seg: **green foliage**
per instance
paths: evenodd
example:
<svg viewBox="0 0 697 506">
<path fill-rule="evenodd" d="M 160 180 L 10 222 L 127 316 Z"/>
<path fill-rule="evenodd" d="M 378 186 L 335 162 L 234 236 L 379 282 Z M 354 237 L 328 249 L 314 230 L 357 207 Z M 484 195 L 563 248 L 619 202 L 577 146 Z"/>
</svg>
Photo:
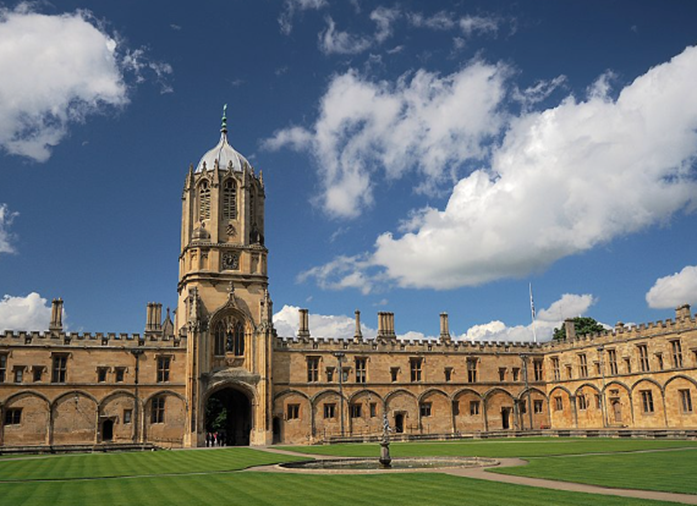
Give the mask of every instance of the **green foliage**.
<svg viewBox="0 0 697 506">
<path fill-rule="evenodd" d="M 208 401 L 205 408 L 206 430 L 208 432 L 217 432 L 227 428 L 227 409 L 221 400 L 215 397 L 211 397 Z"/>
<path fill-rule="evenodd" d="M 582 335 L 595 333 L 603 331 L 604 327 L 594 319 L 590 317 L 575 317 L 573 319 L 576 335 Z M 563 324 L 558 328 L 554 328 L 553 339 L 556 340 L 562 340 L 566 339 L 566 332 L 565 325 Z"/>
</svg>

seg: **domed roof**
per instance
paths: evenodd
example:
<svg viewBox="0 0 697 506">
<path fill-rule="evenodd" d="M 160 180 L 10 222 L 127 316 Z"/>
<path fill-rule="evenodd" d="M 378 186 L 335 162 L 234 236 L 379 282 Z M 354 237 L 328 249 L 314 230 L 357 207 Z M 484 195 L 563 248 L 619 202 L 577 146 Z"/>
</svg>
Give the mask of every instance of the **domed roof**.
<svg viewBox="0 0 697 506">
<path fill-rule="evenodd" d="M 225 106 L 222 120 L 221 135 L 219 143 L 213 148 L 204 154 L 197 166 L 195 172 L 199 173 L 204 171 L 204 162 L 206 170 L 210 171 L 214 170 L 215 162 L 218 162 L 220 170 L 228 170 L 231 163 L 233 171 L 240 172 L 246 167 L 248 169 L 250 165 L 246 158 L 236 151 L 229 143 L 227 137 L 227 121 L 225 113 Z"/>
</svg>

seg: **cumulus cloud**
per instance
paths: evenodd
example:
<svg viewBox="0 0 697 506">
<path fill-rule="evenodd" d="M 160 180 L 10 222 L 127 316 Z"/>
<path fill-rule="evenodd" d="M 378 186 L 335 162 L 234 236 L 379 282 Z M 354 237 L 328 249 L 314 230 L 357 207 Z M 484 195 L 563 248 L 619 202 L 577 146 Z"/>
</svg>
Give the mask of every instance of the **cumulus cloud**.
<svg viewBox="0 0 697 506">
<path fill-rule="evenodd" d="M 283 9 L 278 19 L 281 33 L 288 35 L 292 32 L 293 24 L 293 18 L 296 12 L 308 10 L 318 10 L 327 6 L 326 0 L 284 0 Z"/>
<path fill-rule="evenodd" d="M 597 300 L 590 294 L 579 295 L 575 294 L 564 294 L 561 298 L 554 302 L 547 308 L 539 311 L 535 322 L 534 331 L 532 324 L 524 325 L 509 326 L 499 320 L 495 320 L 484 324 L 474 325 L 461 335 L 454 337 L 457 339 L 473 341 L 498 341 L 521 342 L 532 342 L 535 336 L 538 342 L 545 342 L 552 339 L 554 329 L 560 327 L 565 319 L 584 315 Z"/>
<path fill-rule="evenodd" d="M 665 223 L 676 213 L 693 211 L 697 202 L 694 164 L 697 148 L 697 47 L 688 47 L 683 53 L 641 75 L 611 98 L 608 74 L 601 76 L 582 100 L 569 96 L 553 108 L 508 116 L 501 144 L 492 149 L 487 166 L 471 172 L 456 183 L 444 209 L 428 207 L 413 212 L 398 234 L 387 232 L 377 238 L 374 251 L 354 257 L 342 257 L 310 273 L 326 286 L 335 287 L 344 279 L 367 280 L 361 291 L 370 290 L 373 273 L 382 273 L 402 287 L 447 289 L 477 285 L 504 278 L 519 278 L 544 269 L 556 261 L 653 225 Z M 322 205 L 330 216 L 353 217 L 372 202 L 371 178 L 379 166 L 392 178 L 412 166 L 428 185 L 448 170 L 487 156 L 483 142 L 503 124 L 498 107 L 506 91 L 501 67 L 476 62 L 446 80 L 421 71 L 410 80 L 402 79 L 395 87 L 365 82 L 352 72 L 336 78 L 322 101 L 321 113 L 312 132 L 304 131 L 306 149 L 315 149 L 324 190 Z M 350 271 L 352 266 L 363 269 L 360 277 Z M 425 80 L 429 94 L 420 95 Z M 343 110 L 337 97 L 344 99 Z"/>
<path fill-rule="evenodd" d="M 664 309 L 667 308 L 675 308 L 684 304 L 697 304 L 697 266 L 686 266 L 680 272 L 657 279 L 655 283 L 646 295 L 646 300 L 650 308 Z"/>
<path fill-rule="evenodd" d="M 343 315 L 325 315 L 309 313 L 309 326 L 312 337 L 318 337 L 352 339 L 355 332 L 355 318 Z M 273 315 L 274 326 L 279 336 L 284 337 L 292 337 L 297 335 L 299 319 L 298 313 L 299 307 L 286 305 L 282 309 Z M 361 329 L 364 336 L 375 336 L 377 332 L 373 329 L 362 324 Z"/>
<path fill-rule="evenodd" d="M 0 253 L 13 253 L 16 251 L 12 245 L 13 235 L 10 231 L 10 227 L 14 218 L 18 215 L 18 213 L 10 211 L 6 204 L 0 204 Z"/>
<path fill-rule="evenodd" d="M 5 295 L 0 301 L 0 331 L 9 330 L 43 331 L 47 330 L 50 322 L 51 314 L 51 306 L 46 299 L 41 297 L 38 293 L 32 292 L 25 297 Z"/>
<path fill-rule="evenodd" d="M 51 151 L 67 134 L 71 123 L 84 121 L 87 116 L 104 111 L 107 107 L 122 107 L 128 102 L 125 74 L 134 75 L 137 82 L 144 80 L 145 72 L 153 72 L 162 84 L 165 75 L 171 72 L 171 66 L 148 61 L 143 50 L 127 50 L 116 36 L 106 33 L 105 29 L 85 11 L 58 15 L 45 15 L 32 11 L 27 4 L 21 4 L 14 10 L 0 9 L 0 128 L 0 149 L 41 162 L 48 159 Z"/>
<path fill-rule="evenodd" d="M 415 171 L 423 176 L 420 191 L 430 191 L 441 182 L 450 178 L 468 162 L 482 160 L 489 153 L 483 144 L 499 131 L 503 123 L 503 117 L 498 109 L 505 94 L 504 83 L 508 69 L 502 65 L 492 65 L 475 60 L 456 73 L 445 76 L 421 70 L 404 76 L 394 83 L 373 81 L 352 70 L 334 77 L 320 103 L 320 114 L 312 129 L 296 126 L 278 131 L 263 144 L 270 149 L 278 149 L 284 146 L 311 154 L 315 159 L 323 190 L 318 203 L 331 217 L 354 218 L 373 203 L 371 178 L 380 170 L 389 178 L 398 178 L 408 171 Z"/>
</svg>

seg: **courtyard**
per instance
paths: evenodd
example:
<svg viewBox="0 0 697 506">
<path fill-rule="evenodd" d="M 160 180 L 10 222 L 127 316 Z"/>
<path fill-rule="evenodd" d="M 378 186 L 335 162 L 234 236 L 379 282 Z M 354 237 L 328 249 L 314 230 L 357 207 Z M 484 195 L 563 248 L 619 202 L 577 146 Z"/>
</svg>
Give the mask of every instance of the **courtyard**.
<svg viewBox="0 0 697 506">
<path fill-rule="evenodd" d="M 244 447 L 126 453 L 17 456 L 0 456 L 0 493 L 4 504 L 21 505 L 141 504 L 156 505 L 207 505 L 230 504 L 260 505 L 371 504 L 388 502 L 403 505 L 460 505 L 464 500 L 471 505 L 535 505 L 539 504 L 576 505 L 586 504 L 623 505 L 697 504 L 697 441 L 675 440 L 519 438 L 416 443 L 393 443 L 391 447 L 393 457 L 421 456 L 472 456 L 523 460 L 526 465 L 476 470 L 479 475 L 467 475 L 467 469 L 420 472 L 378 472 L 367 474 L 304 474 L 278 471 L 275 464 L 319 457 L 378 457 L 378 444 L 356 444 L 253 449 Z M 632 489 L 635 497 L 618 496 L 616 489 Z M 671 498 L 670 502 L 649 497 Z M 543 483 L 545 488 L 529 485 Z"/>
</svg>

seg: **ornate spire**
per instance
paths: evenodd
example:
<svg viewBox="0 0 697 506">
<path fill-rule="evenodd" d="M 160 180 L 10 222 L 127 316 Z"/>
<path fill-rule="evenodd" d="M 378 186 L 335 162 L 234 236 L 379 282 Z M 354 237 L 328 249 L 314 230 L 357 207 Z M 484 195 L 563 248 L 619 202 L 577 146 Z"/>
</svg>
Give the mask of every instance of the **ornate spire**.
<svg viewBox="0 0 697 506">
<path fill-rule="evenodd" d="M 227 104 L 224 104 L 223 109 L 223 113 L 221 121 L 221 131 L 223 134 L 227 134 L 227 118 L 226 114 L 227 108 Z"/>
</svg>

